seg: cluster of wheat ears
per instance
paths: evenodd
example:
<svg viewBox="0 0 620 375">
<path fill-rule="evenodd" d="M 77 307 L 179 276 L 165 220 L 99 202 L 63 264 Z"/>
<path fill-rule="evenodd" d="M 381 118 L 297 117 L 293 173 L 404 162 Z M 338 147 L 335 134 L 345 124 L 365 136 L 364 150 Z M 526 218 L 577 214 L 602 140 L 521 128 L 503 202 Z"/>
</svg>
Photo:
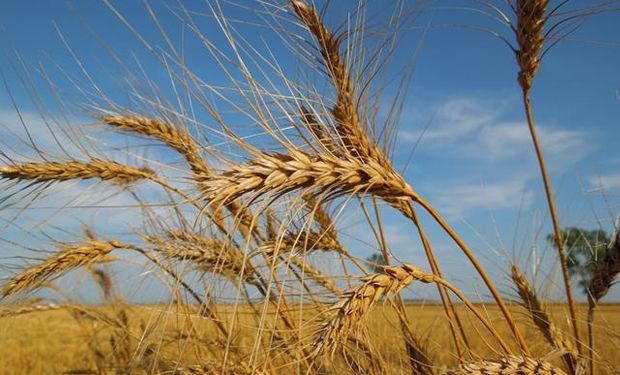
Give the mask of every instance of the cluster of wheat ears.
<svg viewBox="0 0 620 375">
<path fill-rule="evenodd" d="M 350 29 L 337 33 L 328 26 L 314 5 L 297 0 L 278 5 L 283 20 L 299 30 L 291 39 L 310 68 L 323 75 L 334 98 L 320 97 L 315 88 L 285 80 L 291 95 L 273 95 L 241 61 L 230 60 L 205 39 L 205 45 L 223 63 L 238 66 L 245 85 L 230 77 L 247 106 L 236 109 L 251 117 L 269 139 L 254 143 L 223 120 L 214 106 L 207 108 L 228 143 L 240 157 L 229 157 L 193 133 L 190 119 L 161 103 L 150 103 L 153 110 L 140 113 L 110 103 L 96 118 L 100 126 L 159 143 L 184 159 L 190 178 L 179 184 L 160 174 L 157 167 L 132 166 L 101 157 L 24 161 L 6 156 L 0 171 L 4 183 L 28 188 L 73 180 L 99 180 L 134 196 L 147 224 L 130 239 L 107 238 L 87 230 L 83 240 L 59 243 L 50 256 L 5 279 L 0 293 L 6 298 L 53 286 L 53 280 L 74 269 L 85 268 L 101 288 L 109 310 L 76 303 L 32 303 L 0 313 L 0 317 L 65 309 L 78 320 L 110 326 L 113 361 L 95 350 L 97 373 L 261 374 L 292 373 L 321 374 L 333 373 L 496 374 L 596 374 L 597 353 L 592 330 L 595 309 L 620 270 L 620 240 L 616 236 L 603 259 L 598 260 L 590 288 L 587 337 L 581 332 L 552 192 L 532 113 L 529 94 L 547 43 L 557 25 L 577 15 L 586 16 L 601 10 L 597 8 L 570 13 L 555 25 L 548 25 L 564 3 L 553 9 L 547 0 L 508 0 L 512 15 L 489 3 L 484 3 L 510 25 L 524 106 L 548 199 L 571 320 L 569 332 L 557 325 L 523 271 L 513 261 L 512 278 L 522 304 L 556 356 L 538 358 L 515 319 L 514 311 L 471 249 L 440 213 L 393 166 L 383 138 L 389 137 L 373 122 L 364 89 L 374 77 L 364 77 L 365 54 L 352 55 L 359 34 Z M 129 305 L 115 291 L 112 278 L 100 265 L 122 261 L 121 252 L 135 253 L 167 279 L 180 307 L 176 313 L 197 316 L 215 329 L 209 342 L 193 343 L 208 346 L 213 355 L 198 356 L 193 363 L 166 356 L 166 342 L 148 342 L 146 333 L 130 329 Z M 473 303 L 460 288 L 446 280 L 418 214 L 429 215 L 455 243 L 479 275 L 502 318 L 491 321 L 483 305 Z M 418 283 L 435 284 L 452 340 L 454 364 L 439 363 L 417 332 L 415 318 L 409 314 L 399 292 Z M 378 228 L 376 233 L 384 263 L 375 267 L 375 274 L 342 243 L 332 208 L 357 199 L 367 217 L 375 216 Z M 419 237 L 429 265 L 395 264 L 386 245 L 378 207 L 382 203 L 402 214 Z M 396 369 L 386 363 L 385 352 L 377 348 L 367 330 L 369 315 L 377 304 L 389 305 L 398 317 L 402 342 L 392 344 L 404 347 L 407 359 Z M 165 192 L 175 208 L 175 225 L 151 208 L 133 187 L 147 182 Z M 358 271 L 349 273 L 346 283 L 310 261 L 314 252 L 342 259 L 342 268 L 355 267 Z M 236 296 L 236 304 L 223 304 L 213 277 L 201 287 L 186 277 L 188 268 L 202 275 L 220 276 L 230 287 L 225 293 Z M 472 335 L 486 337 L 496 356 L 484 359 L 471 348 Z M 252 321 L 251 346 L 235 346 L 248 321 L 239 321 L 241 315 Z M 178 59 L 187 85 L 206 86 Z M 474 317 L 480 328 L 475 333 L 465 326 L 465 316 Z M 237 45 L 232 33 L 227 37 L 235 52 Z M 218 19 L 224 31 L 230 31 L 225 19 Z M 180 12 L 192 16 L 183 6 Z"/>
</svg>

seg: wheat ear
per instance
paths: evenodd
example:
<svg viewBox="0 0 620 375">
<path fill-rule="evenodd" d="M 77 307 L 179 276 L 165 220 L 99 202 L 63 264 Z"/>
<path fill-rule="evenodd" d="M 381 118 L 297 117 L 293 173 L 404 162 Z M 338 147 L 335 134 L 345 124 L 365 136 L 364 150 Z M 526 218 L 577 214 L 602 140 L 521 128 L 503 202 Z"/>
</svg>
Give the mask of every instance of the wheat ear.
<svg viewBox="0 0 620 375">
<path fill-rule="evenodd" d="M 350 72 L 340 51 L 340 38 L 336 37 L 325 25 L 315 9 L 302 1 L 291 1 L 292 6 L 298 17 L 302 21 L 317 40 L 323 64 L 329 73 L 337 95 L 336 103 L 332 110 L 332 114 L 336 123 L 336 130 L 339 136 L 339 140 L 344 144 L 346 153 L 366 159 L 370 158 L 378 161 L 387 166 L 390 165 L 386 156 L 370 139 L 360 119 L 355 103 L 356 92 L 350 76 Z M 316 133 L 317 126 L 314 126 L 314 133 Z"/>
<path fill-rule="evenodd" d="M 274 154 L 262 153 L 249 162 L 238 164 L 220 174 L 212 175 L 202 188 L 206 199 L 214 203 L 227 203 L 249 193 L 254 193 L 254 197 L 269 193 L 274 196 L 301 189 L 317 190 L 326 193 L 331 197 L 352 193 L 365 192 L 390 199 L 409 200 L 417 197 L 416 193 L 397 173 L 387 170 L 380 164 L 372 160 L 361 162 L 355 159 L 340 159 L 327 154 L 311 155 L 299 150 L 290 150 L 288 154 Z"/>
<path fill-rule="evenodd" d="M 598 259 L 596 265 L 589 287 L 589 292 L 596 303 L 607 294 L 615 279 L 620 272 L 620 231 L 616 231 L 615 237 L 608 247 L 604 257 L 602 259 Z"/>
<path fill-rule="evenodd" d="M 144 179 L 156 179 L 155 172 L 146 167 L 138 168 L 107 160 L 92 159 L 86 162 L 74 160 L 66 162 L 30 162 L 4 166 L 0 166 L 0 177 L 5 179 L 18 180 L 16 181 L 27 180 L 39 182 L 54 181 L 64 181 L 74 179 L 87 179 L 98 178 L 106 181 L 110 181 L 116 184 L 123 185 L 135 182 Z"/>
<path fill-rule="evenodd" d="M 169 122 L 158 119 L 131 114 L 124 115 L 113 115 L 101 117 L 101 121 L 106 124 L 127 132 L 136 133 L 156 139 L 171 147 L 184 156 L 193 172 L 198 175 L 208 173 L 209 168 L 205 160 L 201 157 L 199 145 L 187 130 L 180 129 Z"/>
<path fill-rule="evenodd" d="M 533 79 L 539 68 L 540 64 L 540 54 L 545 40 L 543 32 L 546 20 L 546 11 L 549 1 L 547 0 L 518 0 L 516 6 L 517 23 L 516 36 L 518 47 L 516 51 L 516 56 L 520 71 L 517 79 L 524 90 L 529 90 L 532 84 Z"/>
<path fill-rule="evenodd" d="M 313 355 L 318 355 L 326 351 L 330 351 L 332 356 L 339 344 L 344 342 L 351 332 L 358 327 L 360 322 L 364 320 L 372 306 L 385 295 L 392 293 L 396 293 L 416 280 L 426 283 L 435 282 L 434 276 L 424 273 L 414 266 L 406 264 L 401 267 L 385 267 L 385 274 L 374 274 L 361 278 L 362 284 L 358 287 L 345 293 L 342 300 L 338 302 L 330 309 L 336 312 L 336 316 L 324 323 L 315 338 Z"/>
<path fill-rule="evenodd" d="M 509 356 L 498 361 L 485 361 L 470 363 L 461 366 L 460 368 L 448 371 L 445 375 L 566 375 L 566 373 L 547 362 L 541 361 L 526 357 L 518 356 Z"/>
<path fill-rule="evenodd" d="M 26 306 L 15 309 L 4 309 L 0 311 L 0 318 L 9 317 L 31 313 L 48 311 L 61 309 L 64 306 L 54 303 L 50 303 L 48 304 L 39 304 Z"/>
<path fill-rule="evenodd" d="M 115 240 L 109 241 L 105 241 L 90 239 L 84 243 L 76 244 L 64 244 L 60 245 L 60 251 L 39 263 L 12 277 L 2 286 L 2 293 L 4 297 L 14 294 L 21 291 L 37 287 L 50 278 L 56 277 L 67 271 L 75 268 L 92 264 L 106 258 L 109 253 L 116 249 L 123 248 L 123 244 Z"/>
<path fill-rule="evenodd" d="M 252 284 L 256 281 L 251 267 L 247 261 L 244 261 L 244 256 L 242 251 L 215 238 L 199 236 L 194 234 L 183 231 L 168 231 L 168 238 L 164 238 L 153 236 L 145 236 L 144 239 L 151 244 L 161 253 L 167 258 L 186 261 L 191 261 L 200 271 L 217 273 L 225 276 L 230 280 L 235 282 L 241 275 L 245 281 Z"/>
<path fill-rule="evenodd" d="M 524 306 L 528 311 L 533 321 L 552 347 L 565 351 L 563 358 L 570 372 L 573 373 L 576 368 L 578 358 L 578 354 L 571 341 L 565 337 L 561 330 L 556 327 L 553 323 L 550 316 L 538 298 L 536 292 L 531 286 L 527 278 L 515 263 L 511 268 L 511 273 L 512 279 L 522 300 Z"/>
<path fill-rule="evenodd" d="M 299 254 L 308 254 L 314 251 L 320 250 L 325 251 L 332 251 L 343 254 L 347 253 L 339 241 L 323 233 L 312 231 L 307 231 L 299 234 L 289 234 L 279 238 L 265 242 L 257 250 L 270 256 L 281 255 L 294 252 Z"/>
<path fill-rule="evenodd" d="M 337 286 L 330 276 L 324 273 L 310 264 L 300 257 L 293 256 L 288 258 L 291 264 L 296 266 L 301 272 L 302 270 L 304 276 L 308 276 L 312 278 L 315 282 L 322 286 L 327 290 L 333 293 L 334 295 L 339 296 L 343 295 L 344 291 Z"/>
</svg>

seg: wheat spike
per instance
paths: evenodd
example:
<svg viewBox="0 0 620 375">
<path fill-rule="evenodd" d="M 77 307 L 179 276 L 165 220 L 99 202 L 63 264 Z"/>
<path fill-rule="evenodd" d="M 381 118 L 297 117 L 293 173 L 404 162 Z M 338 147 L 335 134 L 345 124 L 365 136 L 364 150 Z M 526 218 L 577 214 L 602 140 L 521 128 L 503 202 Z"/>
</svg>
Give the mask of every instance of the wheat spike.
<svg viewBox="0 0 620 375">
<path fill-rule="evenodd" d="M 44 260 L 40 263 L 27 269 L 21 273 L 10 278 L 2 287 L 2 293 L 4 297 L 8 296 L 27 289 L 31 289 L 37 287 L 50 278 L 56 277 L 65 272 L 71 269 L 92 264 L 106 258 L 111 251 L 121 248 L 126 248 L 123 244 L 115 240 L 109 241 L 104 241 L 91 239 L 83 243 L 77 244 L 61 244 L 59 252 Z"/>
<path fill-rule="evenodd" d="M 254 269 L 248 261 L 244 259 L 244 255 L 242 251 L 215 238 L 200 236 L 196 234 L 180 230 L 170 230 L 167 234 L 167 238 L 163 238 L 152 236 L 146 236 L 145 240 L 153 245 L 165 256 L 170 259 L 175 259 L 193 262 L 199 270 L 206 272 L 210 272 L 222 274 L 232 281 L 237 280 L 241 274 L 247 283 L 255 283 L 256 281 Z"/>
<path fill-rule="evenodd" d="M 204 365 L 198 365 L 181 367 L 177 367 L 172 374 L 185 375 L 268 375 L 269 373 L 251 366 L 246 361 L 239 361 L 235 362 L 230 362 L 223 365 L 220 363 L 214 362 L 210 362 Z"/>
<path fill-rule="evenodd" d="M 376 145 L 371 142 L 363 126 L 354 103 L 356 94 L 351 79 L 349 70 L 340 52 L 340 39 L 333 34 L 324 24 L 316 10 L 302 1 L 292 1 L 292 6 L 297 15 L 304 23 L 317 40 L 323 64 L 327 69 L 337 94 L 336 104 L 332 109 L 332 114 L 336 123 L 336 130 L 339 136 L 339 140 L 344 144 L 346 153 L 364 158 L 371 158 L 380 162 L 387 166 L 389 161 Z M 311 131 L 316 134 L 318 126 L 314 125 Z"/>
<path fill-rule="evenodd" d="M 74 179 L 87 179 L 98 178 L 102 180 L 109 181 L 121 185 L 129 184 L 144 179 L 156 179 L 156 173 L 147 167 L 137 168 L 111 161 L 96 159 L 92 159 L 86 162 L 74 160 L 66 162 L 30 162 L 4 166 L 0 166 L 0 177 L 6 179 L 19 180 L 27 180 L 39 182 L 54 181 L 64 181 Z"/>
<path fill-rule="evenodd" d="M 511 273 L 513 281 L 522 300 L 524 306 L 528 311 L 533 321 L 540 331 L 545 337 L 551 346 L 557 349 L 567 351 L 563 357 L 567 365 L 570 369 L 574 369 L 577 363 L 578 354 L 571 340 L 567 339 L 564 335 L 561 330 L 556 327 L 553 323 L 550 316 L 538 298 L 536 292 L 531 286 L 526 277 L 516 264 L 511 265 Z"/>
<path fill-rule="evenodd" d="M 343 343 L 352 331 L 356 330 L 360 322 L 364 320 L 371 308 L 381 297 L 391 293 L 396 293 L 416 280 L 425 283 L 430 283 L 436 280 L 436 276 L 424 272 L 411 264 L 405 264 L 399 267 L 384 267 L 384 274 L 373 274 L 361 278 L 362 284 L 356 288 L 345 293 L 341 300 L 332 306 L 329 310 L 335 312 L 335 316 L 325 322 L 320 329 L 315 338 L 313 356 L 329 351 L 333 355 L 339 345 Z"/>
<path fill-rule="evenodd" d="M 122 115 L 104 116 L 100 119 L 104 123 L 115 127 L 121 130 L 135 133 L 147 136 L 158 140 L 166 144 L 184 156 L 193 172 L 198 175 L 203 175 L 208 174 L 209 168 L 206 162 L 200 155 L 200 149 L 197 143 L 188 131 L 177 127 L 166 121 L 132 114 Z"/>
<path fill-rule="evenodd" d="M 565 372 L 553 366 L 547 362 L 539 361 L 531 358 L 518 356 L 509 356 L 498 361 L 485 361 L 470 363 L 464 365 L 457 369 L 449 370 L 445 375 L 566 375 Z"/>
<path fill-rule="evenodd" d="M 317 190 L 336 196 L 348 193 L 369 193 L 392 200 L 404 201 L 417 198 L 417 194 L 413 190 L 399 175 L 373 160 L 369 160 L 363 163 L 353 159 L 341 159 L 325 154 L 313 156 L 299 150 L 290 150 L 289 154 L 271 154 L 263 153 L 257 158 L 245 163 L 238 164 L 218 175 L 212 175 L 202 188 L 205 198 L 215 204 L 220 203 L 225 204 L 251 192 L 256 196 L 268 193 L 275 196 L 300 189 Z"/>
<path fill-rule="evenodd" d="M 20 315 L 37 312 L 41 312 L 61 309 L 63 306 L 53 303 L 47 304 L 39 304 L 26 306 L 15 309 L 6 309 L 0 310 L 0 318 Z"/>
<path fill-rule="evenodd" d="M 516 54 L 517 61 L 520 68 L 518 79 L 521 86 L 524 90 L 529 90 L 532 84 L 533 79 L 539 68 L 540 64 L 540 55 L 544 42 L 544 36 L 543 32 L 546 20 L 546 10 L 549 0 L 519 0 L 516 5 L 517 25 L 516 32 L 516 36 L 518 47 Z"/>
</svg>

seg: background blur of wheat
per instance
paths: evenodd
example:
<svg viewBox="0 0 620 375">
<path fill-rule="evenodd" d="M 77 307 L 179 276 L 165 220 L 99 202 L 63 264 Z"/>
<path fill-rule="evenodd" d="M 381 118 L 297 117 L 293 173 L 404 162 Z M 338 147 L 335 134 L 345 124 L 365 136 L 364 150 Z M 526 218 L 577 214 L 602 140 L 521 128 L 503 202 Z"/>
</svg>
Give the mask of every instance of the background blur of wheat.
<svg viewBox="0 0 620 375">
<path fill-rule="evenodd" d="M 174 12 L 209 55 L 226 84 L 212 83 L 189 63 L 147 3 L 148 15 L 158 27 L 167 52 L 152 44 L 112 5 L 108 7 L 165 68 L 174 95 L 167 97 L 153 80 L 134 84 L 128 103 L 113 100 L 82 71 L 88 82 L 80 88 L 79 112 L 89 115 L 89 126 L 75 128 L 52 120 L 48 124 L 58 152 L 32 144 L 28 151 L 7 143 L 0 151 L 1 209 L 12 208 L 4 222 L 17 230 L 39 202 L 69 194 L 78 201 L 82 193 L 101 186 L 102 202 L 124 197 L 117 209 L 137 212 L 134 225 L 108 234 L 85 227 L 81 234 L 63 232 L 63 221 L 41 220 L 47 249 L 26 248 L 35 254 L 3 281 L 0 320 L 0 372 L 14 374 L 47 373 L 152 374 L 580 374 L 617 373 L 620 363 L 614 349 L 620 344 L 620 310 L 615 304 L 600 304 L 620 271 L 620 235 L 615 231 L 599 258 L 592 257 L 592 277 L 586 288 L 588 304 L 577 303 L 569 271 L 570 262 L 536 125 L 530 94 L 545 53 L 584 18 L 613 10 L 613 1 L 565 11 L 566 2 L 550 3 L 546 0 L 521 0 L 504 2 L 472 2 L 470 10 L 487 12 L 508 26 L 500 31 L 486 30 L 510 46 L 516 59 L 515 71 L 549 209 L 564 301 L 551 304 L 515 259 L 504 259 L 513 285 L 492 278 L 473 249 L 434 205 L 393 165 L 392 154 L 404 92 L 396 96 L 385 122 L 377 122 L 382 86 L 381 69 L 398 48 L 399 35 L 426 3 L 395 2 L 392 19 L 376 30 L 363 2 L 350 11 L 355 15 L 335 26 L 325 22 L 327 7 L 300 1 L 248 4 L 251 11 L 281 37 L 287 52 L 297 58 L 296 74 L 289 74 L 277 58 L 283 51 L 260 50 L 225 15 L 219 2 L 208 3 L 209 21 L 217 24 L 223 37 L 217 42 L 198 27 L 199 14 L 179 3 Z M 475 270 L 483 290 L 471 291 L 471 285 L 457 285 L 444 275 L 425 222 L 440 228 L 462 258 L 462 267 Z M 114 275 L 119 264 L 157 279 L 169 289 L 170 299 L 156 304 L 136 304 L 122 292 L 128 280 Z M 404 262 L 393 253 L 384 223 L 385 212 L 397 213 L 419 239 L 417 251 L 427 259 L 423 265 Z M 353 218 L 363 223 L 378 251 L 372 262 L 357 258 L 343 240 L 342 222 Z M 84 280 L 96 284 L 99 304 L 84 304 L 62 282 L 62 276 L 79 272 Z M 437 298 L 431 302 L 406 302 L 402 292 L 423 286 L 431 287 Z M 117 145 L 140 144 L 142 154 Z M 412 69 L 408 66 L 401 81 L 408 82 Z M 46 235 L 45 226 L 62 236 Z M 242 117 L 250 126 L 235 126 Z M 70 213 L 70 204 L 57 210 Z"/>
</svg>

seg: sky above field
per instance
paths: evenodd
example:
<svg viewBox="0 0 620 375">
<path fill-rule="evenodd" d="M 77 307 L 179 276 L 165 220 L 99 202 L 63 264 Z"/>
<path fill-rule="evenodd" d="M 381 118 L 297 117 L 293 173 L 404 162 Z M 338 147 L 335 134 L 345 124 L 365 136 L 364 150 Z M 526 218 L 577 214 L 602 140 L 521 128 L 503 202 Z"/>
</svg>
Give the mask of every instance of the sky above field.
<svg viewBox="0 0 620 375">
<path fill-rule="evenodd" d="M 558 296 L 557 267 L 553 267 L 554 251 L 544 239 L 551 230 L 544 193 L 523 112 L 514 55 L 507 45 L 491 33 L 498 33 L 513 41 L 508 27 L 469 7 L 491 11 L 474 1 L 436 1 L 417 12 L 414 1 L 406 1 L 403 9 L 412 11 L 399 28 L 398 45 L 391 59 L 383 65 L 379 78 L 384 85 L 377 118 L 380 123 L 389 117 L 390 107 L 400 84 L 407 93 L 394 136 L 392 155 L 395 166 L 417 190 L 439 209 L 475 249 L 503 290 L 511 291 L 506 266 L 515 258 L 550 296 Z M 136 94 L 127 87 L 140 87 L 173 99 L 183 89 L 173 92 L 169 76 L 155 54 L 171 50 L 157 28 L 165 29 L 187 63 L 207 85 L 226 86 L 227 80 L 203 46 L 192 35 L 191 26 L 181 24 L 182 12 L 175 1 L 150 3 L 160 23 L 156 25 L 141 1 L 111 2 L 133 27 L 135 34 L 103 3 L 96 1 L 35 1 L 4 0 L 0 14 L 0 66 L 3 82 L 0 88 L 0 132 L 2 152 L 8 143 L 11 156 L 36 158 L 37 154 L 15 140 L 26 138 L 13 103 L 17 104 L 39 147 L 57 147 L 50 132 L 45 130 L 42 114 L 62 122 L 92 123 L 82 87 L 88 95 L 99 90 L 114 100 L 135 109 Z M 608 13 L 587 18 L 573 33 L 553 47 L 545 56 L 532 90 L 534 113 L 548 161 L 562 225 L 612 231 L 614 218 L 620 211 L 620 125 L 620 14 Z M 76 234 L 84 224 L 95 226 L 103 233 L 123 233 L 140 221 L 130 210 L 83 209 L 60 213 L 55 210 L 25 212 L 0 205 L 0 236 L 7 251 L 0 262 L 0 275 L 7 275 L 21 263 L 10 258 L 25 247 L 45 248 L 45 236 L 32 234 L 49 224 L 48 219 L 55 216 L 54 224 Z M 264 66 L 275 58 L 285 71 L 299 74 L 300 61 L 276 29 L 291 26 L 291 17 L 282 10 L 273 18 L 274 8 L 257 1 L 222 2 L 222 11 L 255 51 L 245 50 L 250 55 L 262 54 Z M 446 274 L 471 293 L 485 293 L 456 247 L 428 218 L 423 218 Z M 385 208 L 385 228 L 391 249 L 402 260 L 427 266 L 410 222 Z M 219 12 L 216 2 L 196 2 L 187 8 L 214 47 L 231 52 L 211 11 Z M 372 254 L 374 240 L 362 223 L 345 214 L 356 212 L 352 206 L 339 219 L 347 244 L 360 258 Z M 394 9 L 377 0 L 368 9 L 370 45 L 393 32 L 386 24 Z M 333 1 L 327 11 L 327 23 L 335 27 L 355 24 L 354 2 Z M 89 188 L 76 205 L 94 205 L 105 197 L 103 205 L 123 204 L 129 201 L 105 189 Z M 251 122 L 241 115 L 227 115 L 242 134 L 252 134 Z M 75 197 L 77 186 L 53 188 L 63 197 Z M 171 157 L 160 150 L 140 152 L 138 158 Z M 197 119 L 207 127 L 214 124 L 197 109 Z M 143 275 L 122 270 L 136 285 Z M 620 300 L 620 288 L 613 289 L 608 300 Z M 425 297 L 425 291 L 408 291 L 410 298 Z M 150 51 L 135 33 L 139 33 L 156 52 Z M 580 7 L 598 3 L 594 1 L 575 1 Z M 159 291 L 152 289 L 147 299 L 157 299 Z M 161 86 L 155 91 L 142 76 Z M 105 143 L 101 149 L 119 151 Z M 64 232 L 47 228 L 59 237 Z M 107 133 L 106 142 L 115 141 Z M 412 80 L 405 77 L 412 70 Z"/>
</svg>

